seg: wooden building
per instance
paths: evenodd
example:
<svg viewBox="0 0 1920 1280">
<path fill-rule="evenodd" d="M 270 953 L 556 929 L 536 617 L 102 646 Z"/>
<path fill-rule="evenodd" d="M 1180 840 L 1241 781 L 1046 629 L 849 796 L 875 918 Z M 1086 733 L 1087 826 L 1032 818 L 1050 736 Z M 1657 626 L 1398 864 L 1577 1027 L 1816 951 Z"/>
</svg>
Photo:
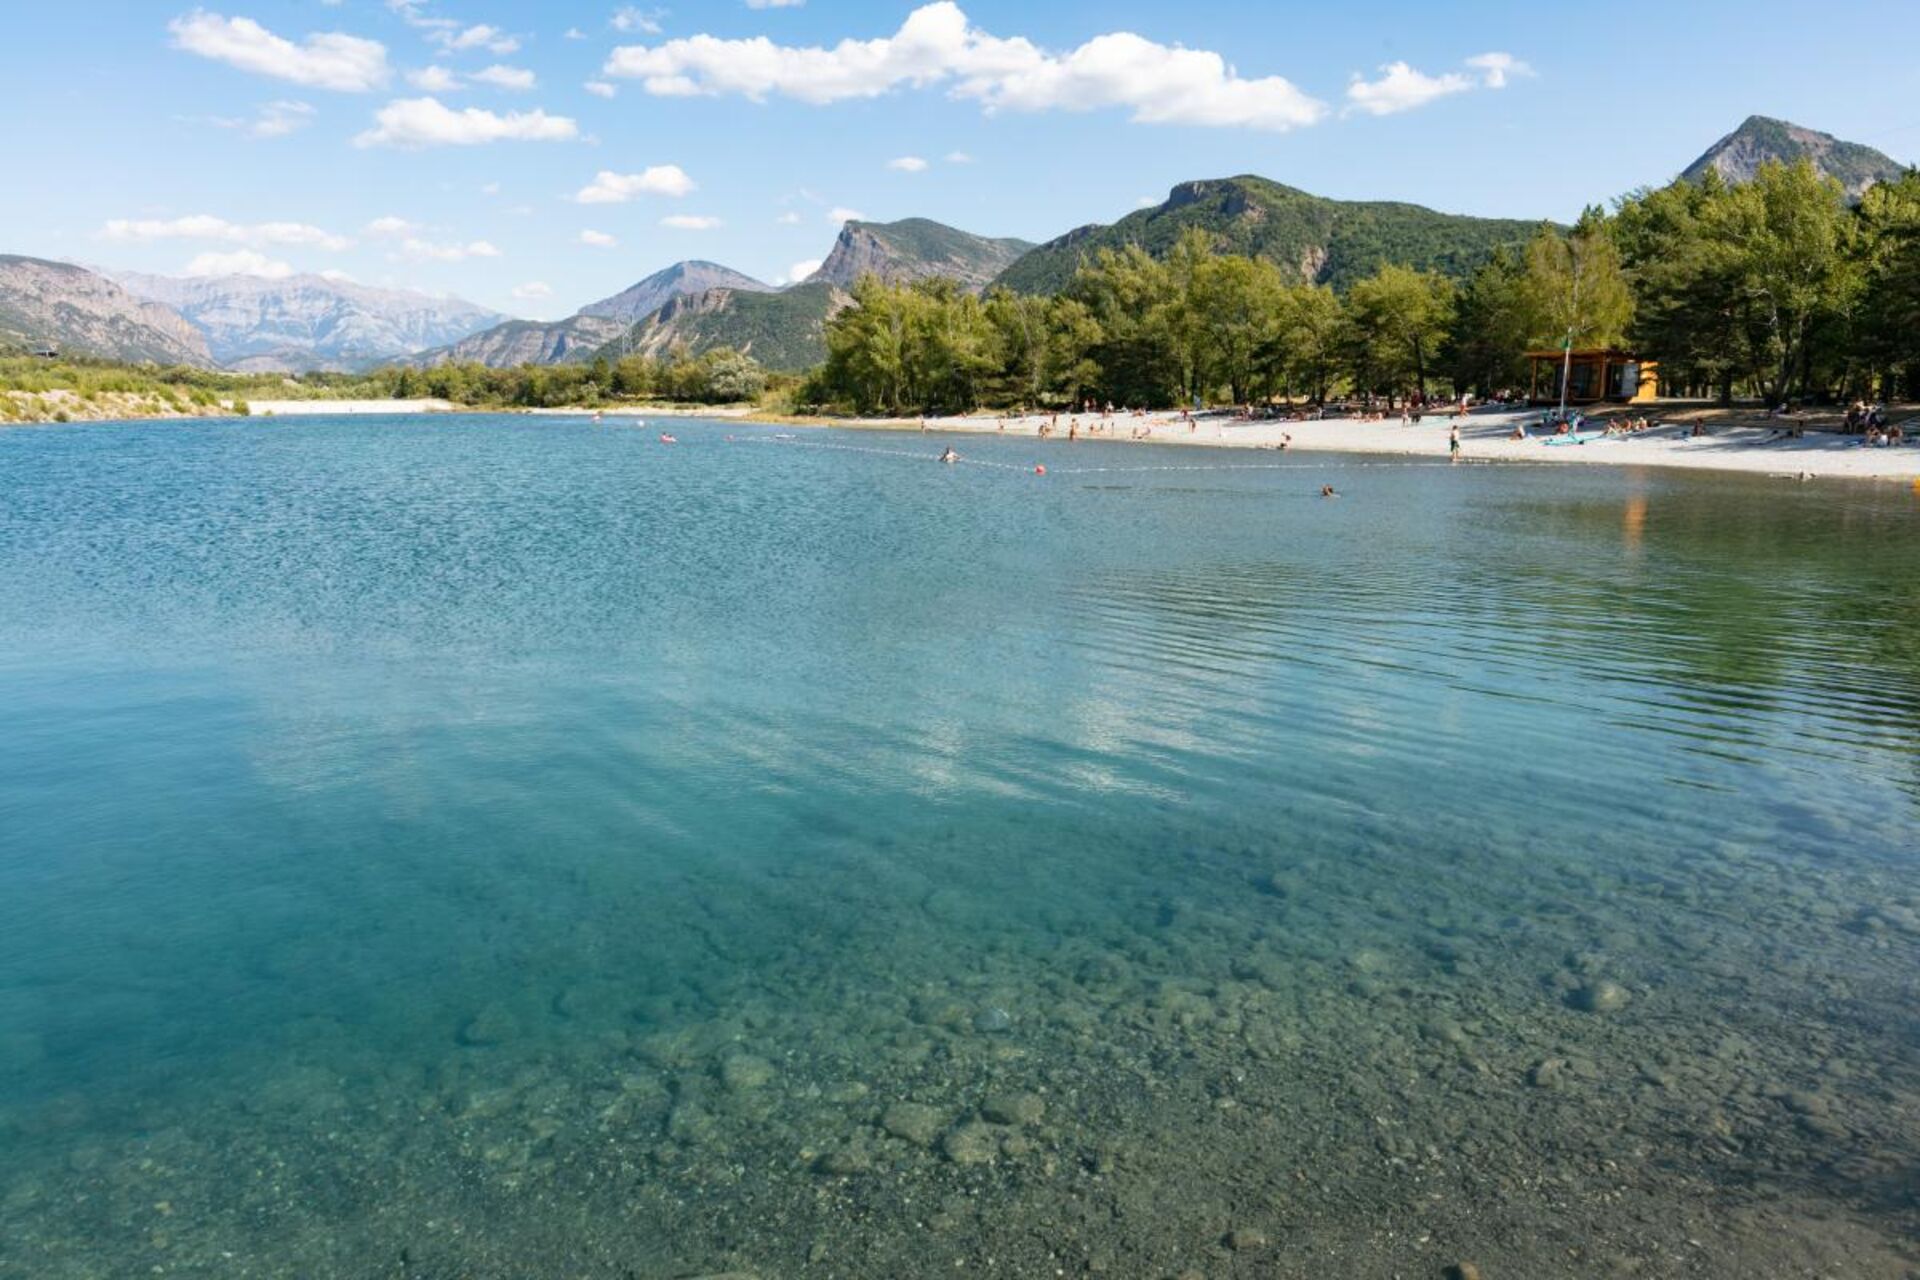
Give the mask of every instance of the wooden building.
<svg viewBox="0 0 1920 1280">
<path fill-rule="evenodd" d="M 1567 403 L 1578 405 L 1604 402 L 1639 403 L 1655 399 L 1658 391 L 1658 363 L 1615 348 L 1574 350 L 1569 365 L 1567 352 L 1557 349 L 1526 352 L 1531 367 L 1529 401 L 1533 404 L 1558 404 L 1561 399 L 1561 379 L 1563 368 L 1568 370 Z"/>
</svg>

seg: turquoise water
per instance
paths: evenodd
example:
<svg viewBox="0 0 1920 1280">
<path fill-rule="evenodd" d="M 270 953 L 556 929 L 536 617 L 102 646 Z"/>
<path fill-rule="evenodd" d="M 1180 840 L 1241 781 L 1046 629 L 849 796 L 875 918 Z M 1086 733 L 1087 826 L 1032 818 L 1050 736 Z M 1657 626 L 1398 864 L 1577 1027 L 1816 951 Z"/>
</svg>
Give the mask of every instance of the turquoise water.
<svg viewBox="0 0 1920 1280">
<path fill-rule="evenodd" d="M 1920 1128 L 1920 499 L 1901 488 L 1580 468 L 1460 466 L 967 437 L 967 466 L 934 466 L 941 439 L 682 423 L 670 449 L 649 429 L 482 417 L 78 426 L 0 431 L 0 1276 L 378 1276 L 1435 1275 L 1472 1260 L 1488 1275 L 1912 1275 Z"/>
</svg>

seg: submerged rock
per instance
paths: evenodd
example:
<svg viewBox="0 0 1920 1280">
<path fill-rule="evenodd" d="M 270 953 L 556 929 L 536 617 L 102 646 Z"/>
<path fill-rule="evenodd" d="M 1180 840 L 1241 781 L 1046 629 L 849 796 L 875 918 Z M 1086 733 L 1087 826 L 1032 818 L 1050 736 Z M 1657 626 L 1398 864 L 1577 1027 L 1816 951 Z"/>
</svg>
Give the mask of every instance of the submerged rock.
<svg viewBox="0 0 1920 1280">
<path fill-rule="evenodd" d="M 975 1031 L 984 1034 L 1000 1034 L 1008 1032 L 1012 1029 L 1013 1021 L 1011 1015 L 1004 1009 L 996 1006 L 984 1009 L 975 1014 L 972 1024 Z"/>
<path fill-rule="evenodd" d="M 949 1160 L 961 1165 L 973 1165 L 991 1163 L 999 1151 L 1000 1134 L 991 1126 L 977 1120 L 963 1125 L 947 1134 L 942 1143 L 942 1150 Z"/>
<path fill-rule="evenodd" d="M 982 1114 L 987 1120 L 1000 1124 L 1019 1127 L 1038 1123 L 1045 1114 L 1045 1101 L 1037 1095 L 1027 1092 L 1006 1092 L 989 1095 L 982 1105 Z"/>
<path fill-rule="evenodd" d="M 721 1064 L 720 1073 L 722 1082 L 729 1090 L 744 1091 L 761 1088 L 771 1082 L 775 1073 L 773 1066 L 764 1059 L 748 1055 L 737 1055 L 728 1058 Z"/>
<path fill-rule="evenodd" d="M 1568 997 L 1567 1002 L 1571 1007 L 1586 1012 L 1598 1013 L 1615 1012 L 1625 1007 L 1630 999 L 1629 993 L 1617 983 L 1602 980 L 1589 983 L 1575 989 Z"/>
<path fill-rule="evenodd" d="M 1263 1248 L 1269 1244 L 1269 1237 L 1262 1231 L 1256 1228 L 1243 1227 L 1232 1230 L 1227 1239 L 1228 1246 L 1239 1253 Z"/>
<path fill-rule="evenodd" d="M 888 1134 L 924 1148 L 933 1146 L 946 1122 L 946 1114 L 939 1109 L 928 1105 L 901 1101 L 889 1107 L 881 1118 L 881 1127 Z"/>
</svg>

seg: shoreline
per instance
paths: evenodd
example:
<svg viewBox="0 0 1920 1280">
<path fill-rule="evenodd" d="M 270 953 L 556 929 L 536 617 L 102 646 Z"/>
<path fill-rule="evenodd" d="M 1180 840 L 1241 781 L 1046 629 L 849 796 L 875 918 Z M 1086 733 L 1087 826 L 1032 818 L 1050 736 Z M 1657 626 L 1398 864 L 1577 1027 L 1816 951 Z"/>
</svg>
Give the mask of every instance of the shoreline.
<svg viewBox="0 0 1920 1280">
<path fill-rule="evenodd" d="M 1857 479 L 1914 483 L 1920 489 L 1920 442 L 1893 447 L 1868 448 L 1859 437 L 1818 430 L 1792 440 L 1776 429 L 1737 422 L 1715 422 L 1706 436 L 1690 436 L 1691 421 L 1669 422 L 1646 433 L 1597 437 L 1584 443 L 1551 444 L 1552 437 L 1509 438 L 1516 424 L 1538 422 L 1539 410 L 1478 409 L 1460 418 L 1462 462 L 1655 467 L 1768 475 L 1788 479 Z M 1453 417 L 1435 413 L 1419 424 L 1351 419 L 1245 421 L 1215 411 L 1184 422 L 1176 411 L 1085 418 L 1084 425 L 1101 424 L 1099 432 L 1082 431 L 1081 440 L 1102 443 L 1133 443 L 1301 454 L 1338 453 L 1445 460 Z M 889 417 L 845 418 L 784 414 L 740 406 L 628 406 L 588 408 L 476 408 L 441 400 L 299 400 L 251 400 L 250 415 L 255 419 L 476 414 L 545 418 L 704 419 L 753 425 L 920 434 L 922 419 Z M 75 422 L 169 420 L 229 416 L 233 406 L 158 406 L 135 397 L 86 403 L 68 393 L 54 393 Z M 1054 448 L 1071 448 L 1064 422 L 1042 443 L 1039 426 L 1072 415 L 1030 415 L 1002 418 L 984 415 L 926 417 L 926 433 L 1027 438 Z M 5 425 L 53 425 L 51 415 L 9 421 Z"/>
<path fill-rule="evenodd" d="M 1461 419 L 1461 461 L 1576 465 L 1653 466 L 1772 475 L 1793 479 L 1838 478 L 1920 482 L 1920 444 L 1870 449 L 1859 438 L 1818 431 L 1796 440 L 1753 426 L 1718 426 L 1708 436 L 1690 437 L 1689 425 L 1669 424 L 1642 434 L 1601 437 L 1582 444 L 1550 444 L 1544 435 L 1517 442 L 1508 438 L 1517 422 L 1537 422 L 1539 410 L 1475 410 Z M 1450 416 L 1432 415 L 1418 425 L 1344 418 L 1312 421 L 1238 421 L 1222 415 L 1203 416 L 1185 424 L 1177 413 L 1117 414 L 1100 433 L 1081 437 L 1092 442 L 1278 451 L 1287 437 L 1286 453 L 1341 453 L 1446 459 Z M 1038 428 L 1051 414 L 1003 419 L 976 416 L 930 417 L 924 421 L 928 433 L 1038 438 Z M 920 433 L 920 419 L 830 419 L 754 415 L 751 421 L 779 425 Z M 1047 445 L 1069 448 L 1063 423 Z M 1142 428 L 1151 433 L 1137 440 L 1128 434 Z"/>
</svg>

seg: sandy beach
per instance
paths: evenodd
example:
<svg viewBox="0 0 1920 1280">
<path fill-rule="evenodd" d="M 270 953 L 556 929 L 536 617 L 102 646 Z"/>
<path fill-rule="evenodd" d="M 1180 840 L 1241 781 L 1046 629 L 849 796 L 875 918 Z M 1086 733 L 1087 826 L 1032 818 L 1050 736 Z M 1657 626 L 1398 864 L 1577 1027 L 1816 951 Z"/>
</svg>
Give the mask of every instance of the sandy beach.
<svg viewBox="0 0 1920 1280">
<path fill-rule="evenodd" d="M 1693 437 L 1689 423 L 1671 423 L 1639 434 L 1607 436 L 1579 444 L 1555 444 L 1538 431 L 1539 410 L 1487 410 L 1460 417 L 1462 460 L 1478 462 L 1658 466 L 1799 476 L 1920 481 L 1920 444 L 1869 448 L 1856 436 L 1811 431 L 1798 440 L 1759 426 L 1714 424 L 1705 436 Z M 1314 421 L 1247 421 L 1224 415 L 1205 415 L 1189 423 L 1174 412 L 1137 416 L 1119 414 L 1102 424 L 1098 418 L 1080 418 L 1081 436 L 1092 440 L 1128 442 L 1141 432 L 1141 442 L 1216 448 L 1287 449 L 1294 453 L 1337 452 L 1446 458 L 1451 417 L 1429 416 L 1419 424 L 1339 418 Z M 929 431 L 1036 436 L 1042 423 L 1057 423 L 1047 447 L 1067 447 L 1068 416 L 1000 418 L 989 416 L 928 418 Z M 918 420 L 872 420 L 844 425 L 877 429 L 918 430 Z M 1516 424 L 1526 422 L 1532 437 L 1523 441 L 1511 439 Z M 1087 435 L 1088 424 L 1100 424 L 1098 433 Z"/>
<path fill-rule="evenodd" d="M 357 400 L 300 399 L 296 400 L 253 400 L 248 403 L 251 415 L 282 417 L 306 416 L 381 415 L 443 413 L 460 411 L 458 406 L 444 399 L 379 399 Z"/>
</svg>

